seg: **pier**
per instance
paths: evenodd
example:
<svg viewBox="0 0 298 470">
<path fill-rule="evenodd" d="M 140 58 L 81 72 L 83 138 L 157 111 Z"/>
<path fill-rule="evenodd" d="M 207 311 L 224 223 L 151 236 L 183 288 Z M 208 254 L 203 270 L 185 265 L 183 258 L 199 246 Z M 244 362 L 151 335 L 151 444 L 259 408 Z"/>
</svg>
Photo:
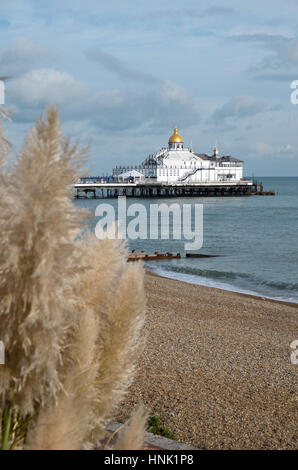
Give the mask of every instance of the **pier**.
<svg viewBox="0 0 298 470">
<path fill-rule="evenodd" d="M 244 177 L 244 161 L 229 155 L 221 155 L 217 145 L 214 149 L 212 156 L 205 153 L 196 153 L 193 148 L 186 147 L 176 126 L 173 133 L 169 138 L 168 146 L 164 147 L 154 154 L 150 154 L 143 162 L 137 165 L 115 166 L 111 176 L 93 177 L 82 177 L 73 186 L 75 198 L 91 198 L 98 199 L 124 197 L 139 198 L 225 197 L 237 196 L 266 195 L 275 195 L 274 191 L 264 191 L 262 183 L 255 181 L 253 177 Z"/>
<path fill-rule="evenodd" d="M 160 198 L 199 197 L 217 197 L 263 195 L 275 195 L 274 191 L 263 192 L 263 185 L 251 180 L 245 180 L 234 182 L 222 182 L 194 183 L 190 184 L 176 183 L 140 182 L 108 182 L 99 183 L 89 182 L 80 182 L 73 185 L 74 193 L 74 197 L 79 198 L 92 198 L 96 199 L 115 198 L 122 196 L 137 198 Z"/>
</svg>

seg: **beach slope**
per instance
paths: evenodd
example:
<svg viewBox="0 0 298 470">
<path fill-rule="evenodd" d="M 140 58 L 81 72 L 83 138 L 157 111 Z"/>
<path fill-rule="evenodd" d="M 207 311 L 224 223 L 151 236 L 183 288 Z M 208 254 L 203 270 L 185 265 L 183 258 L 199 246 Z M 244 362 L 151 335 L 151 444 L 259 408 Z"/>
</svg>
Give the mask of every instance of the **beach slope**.
<svg viewBox="0 0 298 470">
<path fill-rule="evenodd" d="M 290 363 L 290 343 L 298 338 L 298 305 L 284 303 L 168 279 L 147 272 L 145 282 L 148 302 L 145 332 L 147 339 L 145 350 L 141 358 L 136 378 L 125 401 L 122 405 L 117 418 L 122 421 L 127 418 L 136 404 L 143 401 L 151 415 L 158 415 L 164 424 L 175 433 L 179 441 L 201 448 L 214 449 L 294 449 L 297 445 L 296 427 L 297 423 L 297 376 L 298 366 Z"/>
</svg>

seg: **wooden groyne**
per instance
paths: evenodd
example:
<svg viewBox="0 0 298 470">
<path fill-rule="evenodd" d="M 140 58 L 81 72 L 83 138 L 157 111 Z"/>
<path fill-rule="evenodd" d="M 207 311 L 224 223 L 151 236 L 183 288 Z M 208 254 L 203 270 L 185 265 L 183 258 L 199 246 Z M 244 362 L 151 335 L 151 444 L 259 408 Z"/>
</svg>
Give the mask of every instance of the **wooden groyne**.
<svg viewBox="0 0 298 470">
<path fill-rule="evenodd" d="M 175 255 L 171 253 L 160 253 L 156 251 L 155 253 L 151 254 L 147 254 L 143 251 L 142 250 L 139 254 L 133 250 L 129 255 L 127 261 L 136 261 L 140 260 L 147 261 L 157 260 L 176 259 L 180 259 L 181 257 L 180 252 Z"/>
<path fill-rule="evenodd" d="M 189 258 L 211 258 L 218 257 L 218 255 L 201 254 L 199 253 L 186 253 L 186 257 Z"/>
<path fill-rule="evenodd" d="M 157 251 L 152 254 L 148 254 L 143 251 L 139 252 L 132 250 L 132 251 L 129 255 L 127 261 L 136 261 L 140 260 L 147 261 L 164 260 L 171 259 L 181 259 L 182 257 L 180 253 L 174 254 L 168 252 L 164 253 L 160 253 Z M 186 258 L 213 258 L 218 256 L 219 255 L 215 255 L 196 253 L 186 253 Z"/>
</svg>

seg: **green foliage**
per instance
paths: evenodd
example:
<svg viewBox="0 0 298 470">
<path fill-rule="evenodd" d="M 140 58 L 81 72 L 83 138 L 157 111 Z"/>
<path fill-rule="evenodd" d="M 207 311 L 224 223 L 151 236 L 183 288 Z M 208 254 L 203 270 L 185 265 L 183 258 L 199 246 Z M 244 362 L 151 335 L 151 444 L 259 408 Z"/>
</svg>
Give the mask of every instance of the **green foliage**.
<svg viewBox="0 0 298 470">
<path fill-rule="evenodd" d="M 160 419 L 158 416 L 153 416 L 149 418 L 147 426 L 147 431 L 153 433 L 153 434 L 162 436 L 173 440 L 177 440 L 177 438 L 174 433 L 170 431 L 167 427 L 161 424 Z"/>
</svg>

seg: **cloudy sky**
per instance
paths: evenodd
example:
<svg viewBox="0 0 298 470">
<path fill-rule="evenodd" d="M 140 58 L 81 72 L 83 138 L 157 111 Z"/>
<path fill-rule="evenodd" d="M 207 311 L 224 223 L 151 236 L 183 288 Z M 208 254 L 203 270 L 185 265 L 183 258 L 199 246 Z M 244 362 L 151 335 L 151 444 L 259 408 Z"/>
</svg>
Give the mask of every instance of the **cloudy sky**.
<svg viewBox="0 0 298 470">
<path fill-rule="evenodd" d="M 298 176 L 298 105 L 291 104 L 291 82 L 298 79 L 298 0 L 252 0 L 246 3 L 235 0 L 157 0 L 35 0 L 0 0 L 0 75 L 13 77 L 6 83 L 6 105 L 14 111 L 13 120 L 9 127 L 9 137 L 16 149 L 20 146 L 25 134 L 49 102 L 59 104 L 65 134 L 84 143 L 91 139 L 92 174 L 110 173 L 115 164 L 135 164 L 166 145 L 173 126 L 177 125 L 185 143 L 193 146 L 196 152 L 211 153 L 216 142 L 221 152 L 245 160 L 246 175 Z"/>
</svg>

